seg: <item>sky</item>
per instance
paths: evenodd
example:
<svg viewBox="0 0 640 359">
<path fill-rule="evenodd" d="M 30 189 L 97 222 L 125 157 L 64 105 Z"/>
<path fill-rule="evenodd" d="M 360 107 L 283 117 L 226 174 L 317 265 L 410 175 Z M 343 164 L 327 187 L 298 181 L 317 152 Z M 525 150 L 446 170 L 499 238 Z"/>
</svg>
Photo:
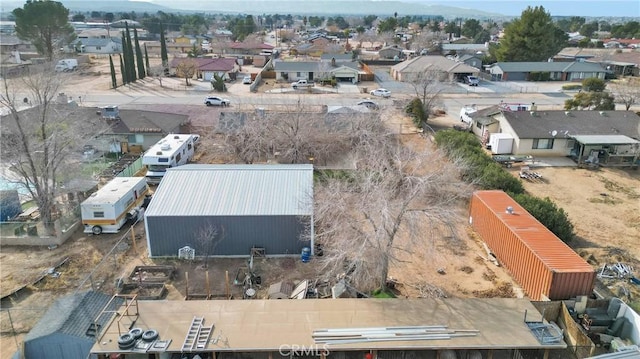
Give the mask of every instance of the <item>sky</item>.
<svg viewBox="0 0 640 359">
<path fill-rule="evenodd" d="M 473 0 L 459 1 L 455 0 L 451 1 L 441 0 L 391 0 L 396 1 L 419 3 L 427 5 L 430 4 L 436 4 L 457 7 L 476 9 L 493 13 L 497 13 L 509 16 L 519 16 L 527 6 L 537 6 L 542 5 L 553 16 L 595 16 L 636 17 L 640 20 L 640 0 L 539 0 L 535 1 L 515 0 Z M 180 3 L 173 0 L 142 0 L 169 7 L 181 7 Z M 280 0 L 250 0 L 248 1 L 275 2 Z M 314 1 L 312 0 L 298 0 L 301 4 Z M 334 1 L 338 2 L 342 0 L 323 0 L 326 1 Z M 209 1 L 210 4 L 220 1 Z M 375 0 L 362 0 L 365 1 L 377 1 Z M 83 0 L 86 1 L 97 1 L 95 0 Z"/>
<path fill-rule="evenodd" d="M 542 6 L 553 16 L 614 16 L 637 17 L 640 22 L 640 0 L 556 0 L 530 1 L 508 0 L 490 0 L 488 1 L 480 0 L 454 1 L 439 2 L 444 5 L 467 8 L 475 8 L 490 12 L 494 12 L 510 16 L 519 16 L 527 6 Z M 407 0 L 409 1 L 423 3 L 432 3 L 436 1 L 416 0 Z"/>
</svg>

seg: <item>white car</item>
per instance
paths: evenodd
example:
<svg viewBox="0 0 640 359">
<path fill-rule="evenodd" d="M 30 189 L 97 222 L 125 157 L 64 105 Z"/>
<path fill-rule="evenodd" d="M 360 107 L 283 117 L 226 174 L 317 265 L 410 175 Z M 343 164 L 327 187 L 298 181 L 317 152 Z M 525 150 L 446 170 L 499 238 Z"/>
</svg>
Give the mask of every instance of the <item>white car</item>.
<svg viewBox="0 0 640 359">
<path fill-rule="evenodd" d="M 242 83 L 245 84 L 251 84 L 252 82 L 251 78 L 250 76 L 247 76 L 243 77 Z"/>
<path fill-rule="evenodd" d="M 377 110 L 379 109 L 379 105 L 375 102 L 371 100 L 361 100 L 363 101 L 359 101 L 356 105 L 360 106 L 364 106 L 371 110 Z"/>
<path fill-rule="evenodd" d="M 379 88 L 370 92 L 371 95 L 374 96 L 379 96 L 385 98 L 387 98 L 391 96 L 391 92 L 388 90 L 383 88 Z"/>
<path fill-rule="evenodd" d="M 212 96 L 214 97 L 206 97 L 203 103 L 207 106 L 229 106 L 231 102 L 230 100 L 218 97 Z"/>
</svg>

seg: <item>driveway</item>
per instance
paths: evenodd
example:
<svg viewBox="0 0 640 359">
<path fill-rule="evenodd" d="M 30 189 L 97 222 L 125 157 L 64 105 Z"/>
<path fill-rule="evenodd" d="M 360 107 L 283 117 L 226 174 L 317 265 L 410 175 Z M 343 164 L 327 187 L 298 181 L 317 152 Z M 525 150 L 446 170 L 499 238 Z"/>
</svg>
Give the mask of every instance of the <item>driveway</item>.
<svg viewBox="0 0 640 359">
<path fill-rule="evenodd" d="M 375 80 L 378 84 L 380 88 L 384 88 L 392 92 L 393 95 L 395 93 L 400 94 L 414 94 L 415 92 L 413 86 L 407 83 L 396 81 L 392 78 L 388 72 L 383 69 L 378 69 L 374 71 L 375 76 Z M 369 89 L 370 91 L 374 89 Z"/>
</svg>

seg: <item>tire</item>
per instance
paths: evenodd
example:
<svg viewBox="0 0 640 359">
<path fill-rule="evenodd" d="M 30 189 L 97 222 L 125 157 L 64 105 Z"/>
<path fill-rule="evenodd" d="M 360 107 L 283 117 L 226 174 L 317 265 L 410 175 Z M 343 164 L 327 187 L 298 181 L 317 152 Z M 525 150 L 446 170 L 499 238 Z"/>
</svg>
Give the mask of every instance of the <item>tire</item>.
<svg viewBox="0 0 640 359">
<path fill-rule="evenodd" d="M 98 235 L 102 234 L 103 230 L 101 226 L 93 226 L 92 228 L 92 232 L 94 235 Z"/>
<path fill-rule="evenodd" d="M 153 329 L 151 329 L 144 332 L 141 337 L 143 341 L 148 342 L 150 342 L 156 340 L 158 337 L 159 336 L 157 331 Z"/>
<path fill-rule="evenodd" d="M 121 335 L 118 339 L 118 343 L 119 347 L 123 348 L 126 347 L 130 347 L 134 344 L 135 340 L 134 336 L 130 333 L 126 333 Z"/>
<path fill-rule="evenodd" d="M 205 102 L 206 107 L 207 106 L 211 106 L 210 102 Z"/>
<path fill-rule="evenodd" d="M 129 331 L 129 334 L 133 336 L 135 340 L 140 339 L 140 338 L 144 332 L 144 330 L 140 328 L 134 328 Z"/>
</svg>

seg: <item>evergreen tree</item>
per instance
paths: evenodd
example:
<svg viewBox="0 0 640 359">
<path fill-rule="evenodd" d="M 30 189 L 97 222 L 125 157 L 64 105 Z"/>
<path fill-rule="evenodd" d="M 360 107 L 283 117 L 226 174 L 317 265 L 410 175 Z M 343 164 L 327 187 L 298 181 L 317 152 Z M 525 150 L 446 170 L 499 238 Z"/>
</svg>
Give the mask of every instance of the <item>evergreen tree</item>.
<svg viewBox="0 0 640 359">
<path fill-rule="evenodd" d="M 145 42 L 144 47 L 145 64 L 146 66 L 146 73 L 149 74 L 151 73 L 150 67 L 148 54 L 146 44 Z"/>
<path fill-rule="evenodd" d="M 128 74 L 126 57 L 127 57 L 127 48 L 125 34 L 126 33 L 122 32 L 122 40 L 123 48 L 122 53 L 120 56 L 120 64 L 121 72 L 123 80 L 123 84 L 128 84 L 130 81 Z"/>
<path fill-rule="evenodd" d="M 134 34 L 135 50 L 137 65 L 138 72 L 138 76 L 140 79 L 144 79 L 146 75 L 145 73 L 145 69 L 144 60 L 139 42 L 137 32 L 137 30 L 134 26 Z"/>
<path fill-rule="evenodd" d="M 119 56 L 120 62 L 120 68 L 123 84 L 123 85 L 128 84 L 127 75 L 126 77 L 126 72 L 123 60 L 123 56 L 121 55 Z"/>
<path fill-rule="evenodd" d="M 161 55 L 162 66 L 163 66 L 166 72 L 169 66 L 168 59 L 168 55 L 167 51 L 165 38 L 163 26 L 161 22 L 160 27 L 160 31 L 161 29 L 160 35 Z"/>
<path fill-rule="evenodd" d="M 110 56 L 109 54 L 109 58 L 110 70 L 111 76 L 112 88 L 117 88 L 117 83 L 115 69 L 111 54 Z"/>
<path fill-rule="evenodd" d="M 504 28 L 504 36 L 501 40 L 499 45 L 491 49 L 490 52 L 498 61 L 520 62 L 527 61 L 533 62 L 538 61 L 544 61 L 556 54 L 565 46 L 568 36 L 553 21 L 550 14 L 541 6 L 536 6 L 535 8 L 529 7 L 523 11 L 521 17 L 513 21 Z"/>
<path fill-rule="evenodd" d="M 128 22 L 125 22 L 125 29 L 127 44 L 126 56 L 125 59 L 128 76 L 131 82 L 135 82 L 137 79 L 137 77 L 135 65 L 135 61 L 133 47 L 131 39 L 131 35 L 128 26 Z"/>
</svg>

